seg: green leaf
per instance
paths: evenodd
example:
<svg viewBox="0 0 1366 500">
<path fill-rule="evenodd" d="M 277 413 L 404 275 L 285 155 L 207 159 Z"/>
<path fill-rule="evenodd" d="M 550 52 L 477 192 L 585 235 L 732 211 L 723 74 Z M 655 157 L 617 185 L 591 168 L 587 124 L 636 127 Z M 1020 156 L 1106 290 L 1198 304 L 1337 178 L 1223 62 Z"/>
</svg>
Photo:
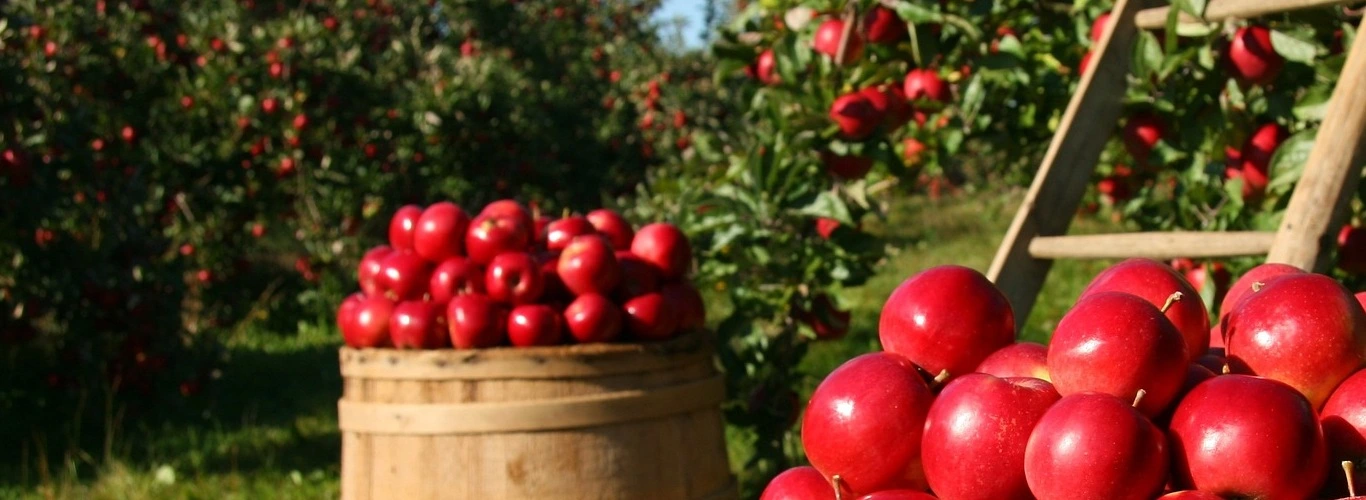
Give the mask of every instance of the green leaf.
<svg viewBox="0 0 1366 500">
<path fill-rule="evenodd" d="M 1301 120 L 1312 121 L 1320 121 L 1323 119 L 1332 91 L 1330 87 L 1324 86 L 1316 86 L 1309 89 L 1295 104 L 1293 109 L 1293 113 L 1295 117 Z"/>
<path fill-rule="evenodd" d="M 905 1 L 901 1 L 896 4 L 894 9 L 901 18 L 912 23 L 943 23 L 943 16 L 939 13 L 931 9 Z"/>
<path fill-rule="evenodd" d="M 960 149 L 965 137 L 963 131 L 957 128 L 954 128 L 943 133 L 942 141 L 946 152 L 950 155 L 957 154 Z"/>
<path fill-rule="evenodd" d="M 1145 32 L 1140 34 L 1134 48 L 1134 55 L 1132 63 L 1132 71 L 1135 75 L 1144 80 L 1150 79 L 1153 73 L 1161 67 L 1164 58 L 1160 43 L 1152 33 Z M 1091 64 L 1097 64 L 1094 60 Z"/>
<path fill-rule="evenodd" d="M 1011 55 L 1024 60 L 1027 56 L 1023 46 L 1018 38 L 1012 35 L 1008 35 L 1001 38 L 997 46 L 997 52 Z"/>
<path fill-rule="evenodd" d="M 1271 39 L 1273 47 L 1277 53 L 1289 60 L 1308 64 L 1312 64 L 1317 52 L 1317 47 L 1311 42 L 1305 41 L 1294 37 L 1289 34 L 1279 30 L 1271 30 Z"/>
<path fill-rule="evenodd" d="M 1178 9 L 1182 11 L 1190 14 L 1196 17 L 1203 18 L 1207 4 L 1207 0 L 1177 0 L 1175 3 Z"/>
<path fill-rule="evenodd" d="M 1175 31 L 1178 36 L 1185 37 L 1205 37 L 1217 32 L 1222 25 L 1213 23 L 1176 23 Z"/>
<path fill-rule="evenodd" d="M 1287 139 L 1278 146 L 1270 162 L 1269 168 L 1271 180 L 1269 187 L 1287 186 L 1298 181 L 1314 144 L 1317 130 L 1310 129 L 1299 132 Z"/>
<path fill-rule="evenodd" d="M 962 108 L 962 113 L 966 120 L 976 116 L 985 101 L 986 96 L 985 87 L 982 81 L 983 76 L 979 73 L 972 78 L 963 92 L 961 104 Z"/>
<path fill-rule="evenodd" d="M 833 193 L 827 191 L 823 191 L 817 195 L 811 203 L 797 210 L 798 213 L 818 217 L 824 217 L 833 219 L 845 224 L 853 225 L 852 217 L 846 203 Z"/>
</svg>

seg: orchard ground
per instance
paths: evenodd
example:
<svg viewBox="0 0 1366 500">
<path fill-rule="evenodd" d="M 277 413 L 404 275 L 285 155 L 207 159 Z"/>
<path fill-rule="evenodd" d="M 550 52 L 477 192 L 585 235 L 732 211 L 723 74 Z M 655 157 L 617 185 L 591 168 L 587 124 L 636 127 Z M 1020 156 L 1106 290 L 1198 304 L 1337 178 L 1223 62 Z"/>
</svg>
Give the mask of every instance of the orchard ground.
<svg viewBox="0 0 1366 500">
<path fill-rule="evenodd" d="M 32 456 L 20 463 L 0 464 L 6 474 L 0 497 L 119 498 L 177 497 L 184 498 L 337 497 L 340 447 L 334 408 L 342 387 L 335 354 L 341 339 L 332 325 L 300 320 L 296 332 L 247 327 L 227 339 L 234 368 L 211 388 L 212 408 L 201 415 L 133 429 L 119 429 L 113 448 L 114 459 L 100 465 L 99 457 L 78 456 L 67 470 L 38 471 Z M 840 363 L 858 354 L 878 349 L 876 329 L 881 304 L 896 285 L 917 271 L 944 263 L 986 269 L 1023 193 L 1015 189 L 1005 194 L 998 190 L 949 197 L 936 201 L 917 196 L 894 203 L 887 221 L 868 224 L 868 230 L 885 238 L 895 251 L 866 286 L 844 291 L 840 300 L 853 311 L 851 333 L 841 340 L 815 344 L 801 367 L 809 382 L 799 389 L 803 402 L 819 380 Z M 1067 310 L 1090 278 L 1111 262 L 1101 261 L 1057 262 L 1022 338 L 1045 343 L 1055 321 Z M 1116 224 L 1084 216 L 1073 223 L 1074 233 L 1114 231 Z M 732 431 L 729 436 L 732 464 L 744 463 L 748 437 Z M 61 429 L 49 429 L 47 439 L 63 439 Z M 94 475 L 70 472 L 93 470 Z"/>
</svg>

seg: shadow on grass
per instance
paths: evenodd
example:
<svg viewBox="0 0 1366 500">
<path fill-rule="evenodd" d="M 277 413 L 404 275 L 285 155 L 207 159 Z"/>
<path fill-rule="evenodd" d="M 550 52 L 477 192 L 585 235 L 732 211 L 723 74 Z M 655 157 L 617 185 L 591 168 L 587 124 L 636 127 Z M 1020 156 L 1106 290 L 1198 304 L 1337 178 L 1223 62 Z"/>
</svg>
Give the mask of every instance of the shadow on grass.
<svg viewBox="0 0 1366 500">
<path fill-rule="evenodd" d="M 209 395 L 214 403 L 202 413 L 148 425 L 138 432 L 144 439 L 131 438 L 129 459 L 140 465 L 168 464 L 197 473 L 250 473 L 258 469 L 307 471 L 336 469 L 340 453 L 340 439 L 335 426 L 336 402 L 341 390 L 335 346 L 314 345 L 286 352 L 271 352 L 265 349 L 237 347 L 231 349 L 232 360 Z"/>
<path fill-rule="evenodd" d="M 8 454 L 0 463 L 0 492 L 12 487 L 23 491 L 46 486 L 65 490 L 81 484 L 97 484 L 113 464 L 117 470 L 131 471 L 137 481 L 154 482 L 157 471 L 169 467 L 178 478 L 209 479 L 232 486 L 241 478 L 249 480 L 258 476 L 287 477 L 295 471 L 313 477 L 336 478 L 339 471 L 340 439 L 336 426 L 336 401 L 341 391 L 335 332 L 316 328 L 290 335 L 280 332 L 250 332 L 228 346 L 229 358 L 219 378 L 205 385 L 202 392 L 194 396 L 169 395 L 156 403 L 140 407 L 128 406 L 125 420 L 130 423 L 117 427 L 110 461 L 100 456 L 104 422 L 91 422 L 81 430 L 80 451 L 71 451 L 68 422 L 56 422 L 32 434 L 58 437 L 47 440 L 50 474 L 40 474 L 36 454 Z"/>
</svg>

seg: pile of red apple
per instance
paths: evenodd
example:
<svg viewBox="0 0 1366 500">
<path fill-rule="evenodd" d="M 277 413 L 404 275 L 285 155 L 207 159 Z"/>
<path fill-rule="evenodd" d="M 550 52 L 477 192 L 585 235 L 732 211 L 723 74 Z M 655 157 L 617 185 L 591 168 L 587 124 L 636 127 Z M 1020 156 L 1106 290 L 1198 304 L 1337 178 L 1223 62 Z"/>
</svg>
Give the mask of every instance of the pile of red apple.
<svg viewBox="0 0 1366 500">
<path fill-rule="evenodd" d="M 1004 295 L 980 273 L 957 265 L 932 268 L 909 278 L 892 293 L 880 315 L 879 336 L 884 351 L 857 356 L 831 372 L 812 394 L 802 422 L 801 440 L 811 465 L 790 469 L 777 476 L 762 493 L 761 500 L 871 499 L 1276 499 L 1343 498 L 1365 479 L 1352 468 L 1366 460 L 1366 313 L 1360 300 L 1332 278 L 1276 263 L 1255 267 L 1228 289 L 1212 329 L 1209 313 L 1187 281 L 1171 267 L 1155 261 L 1131 258 L 1098 274 L 1056 326 L 1049 345 L 1014 341 L 1016 319 Z"/>
<path fill-rule="evenodd" d="M 703 326 L 706 317 L 702 298 L 687 278 L 692 266 L 691 248 L 683 232 L 669 223 L 651 223 L 636 230 L 617 212 L 603 208 L 581 216 L 567 214 L 559 219 L 535 216 L 514 199 L 491 202 L 473 220 L 455 203 L 439 202 L 425 208 L 407 205 L 395 212 L 389 227 L 389 244 L 370 249 L 361 261 L 357 275 L 361 291 L 346 298 L 337 311 L 337 321 L 346 344 L 355 348 L 394 347 L 402 349 L 481 348 L 509 345 L 520 347 L 621 340 L 662 341 Z"/>
</svg>

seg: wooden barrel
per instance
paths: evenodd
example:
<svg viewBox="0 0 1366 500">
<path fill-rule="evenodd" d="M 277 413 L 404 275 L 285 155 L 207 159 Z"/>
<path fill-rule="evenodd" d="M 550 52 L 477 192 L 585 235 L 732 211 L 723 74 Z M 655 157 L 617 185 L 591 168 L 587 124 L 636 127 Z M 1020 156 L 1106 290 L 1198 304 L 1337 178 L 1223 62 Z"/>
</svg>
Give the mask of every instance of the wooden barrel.
<svg viewBox="0 0 1366 500">
<path fill-rule="evenodd" d="M 338 405 L 342 444 L 342 499 L 708 499 L 731 499 L 739 496 L 728 462 L 719 405 L 724 396 L 724 384 L 713 366 L 711 345 L 703 334 L 692 334 L 661 344 L 594 344 L 533 348 L 412 351 L 342 348 L 339 356 L 345 391 Z"/>
</svg>

